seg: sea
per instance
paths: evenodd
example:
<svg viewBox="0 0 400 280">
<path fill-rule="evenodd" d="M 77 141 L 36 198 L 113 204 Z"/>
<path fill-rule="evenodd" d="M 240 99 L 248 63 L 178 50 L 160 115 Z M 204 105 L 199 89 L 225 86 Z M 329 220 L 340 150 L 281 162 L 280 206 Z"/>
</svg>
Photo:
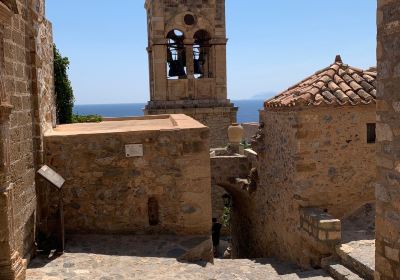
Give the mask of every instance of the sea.
<svg viewBox="0 0 400 280">
<path fill-rule="evenodd" d="M 73 111 L 74 109 L 74 114 L 83 115 L 99 115 L 103 117 L 118 117 L 143 116 L 143 109 L 146 104 L 144 103 L 133 103 L 131 104 L 103 104 L 75 105 Z M 239 108 L 238 115 L 238 123 L 255 122 L 259 122 L 259 111 L 263 106 L 263 100 L 238 100 L 233 102 L 235 106 Z"/>
</svg>

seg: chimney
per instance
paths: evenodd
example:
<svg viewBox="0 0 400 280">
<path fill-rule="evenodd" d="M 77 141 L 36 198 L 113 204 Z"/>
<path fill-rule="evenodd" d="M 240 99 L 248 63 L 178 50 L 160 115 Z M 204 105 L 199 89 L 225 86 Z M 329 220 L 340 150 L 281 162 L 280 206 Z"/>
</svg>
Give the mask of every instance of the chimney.
<svg viewBox="0 0 400 280">
<path fill-rule="evenodd" d="M 336 63 L 343 63 L 342 59 L 340 55 L 336 55 L 335 62 Z"/>
</svg>

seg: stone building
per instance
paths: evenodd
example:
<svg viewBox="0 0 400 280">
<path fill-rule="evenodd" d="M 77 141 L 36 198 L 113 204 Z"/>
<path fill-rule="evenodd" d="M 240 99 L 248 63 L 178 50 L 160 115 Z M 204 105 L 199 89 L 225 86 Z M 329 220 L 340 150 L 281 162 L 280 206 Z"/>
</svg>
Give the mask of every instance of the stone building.
<svg viewBox="0 0 400 280">
<path fill-rule="evenodd" d="M 399 167 L 400 153 L 400 59 L 400 2 L 396 0 L 378 0 L 378 11 L 377 15 L 378 37 L 377 57 L 378 61 L 378 90 L 377 113 L 377 137 L 378 141 L 377 150 L 377 177 L 376 200 L 377 205 L 376 216 L 376 271 L 375 280 L 389 280 L 400 279 L 400 181 L 400 171 Z"/>
<path fill-rule="evenodd" d="M 272 255 L 299 263 L 304 266 L 319 266 L 322 257 L 334 253 L 333 243 L 341 241 L 340 221 L 353 213 L 366 204 L 374 202 L 374 183 L 376 175 L 375 150 L 375 125 L 376 73 L 373 69 L 365 71 L 344 64 L 339 56 L 333 64 L 309 77 L 275 97 L 265 102 L 265 108 L 260 114 L 261 129 L 257 141 L 259 185 L 256 193 L 250 197 L 248 213 L 249 235 L 252 240 L 248 254 L 256 256 Z"/>
<path fill-rule="evenodd" d="M 228 126 L 236 121 L 237 110 L 227 97 L 226 45 L 225 0 L 212 0 L 208 1 L 196 0 L 192 1 L 174 0 L 147 0 L 145 4 L 148 21 L 148 43 L 150 87 L 150 100 L 145 109 L 146 115 L 183 113 L 190 116 L 211 128 L 211 147 L 221 147 L 227 145 L 227 137 L 226 133 Z"/>
<path fill-rule="evenodd" d="M 186 115 L 159 115 L 118 120 L 104 121 L 100 123 L 62 125 L 45 134 L 45 163 L 60 173 L 66 180 L 63 190 L 64 211 L 65 215 L 64 223 L 67 234 L 109 233 L 152 234 L 201 235 L 208 237 L 211 229 L 211 190 L 209 148 L 209 129 Z M 44 211 L 57 204 L 58 196 L 53 187 L 43 187 L 45 193 L 40 206 Z M 51 211 L 48 218 L 52 219 L 51 214 L 57 211 Z"/>
<path fill-rule="evenodd" d="M 164 116 L 143 118 L 112 121 L 94 125 L 60 127 L 53 131 L 55 120 L 52 59 L 53 55 L 51 24 L 44 18 L 44 0 L 0 0 L 0 279 L 25 279 L 25 267 L 34 249 L 35 229 L 41 227 L 45 216 L 47 186 L 35 176 L 35 171 L 44 163 L 54 167 L 67 179 L 65 201 L 67 230 L 81 232 L 114 232 L 202 234 L 209 230 L 211 213 L 209 183 L 210 161 L 208 153 L 208 128 L 181 115 Z M 376 202 L 376 280 L 400 279 L 399 125 L 400 2 L 395 0 L 378 0 L 378 79 L 374 69 L 364 71 L 343 64 L 340 59 L 266 103 L 260 117 L 262 124 L 256 139 L 257 161 L 253 155 L 228 157 L 220 155 L 211 159 L 217 173 L 213 180 L 232 194 L 241 215 L 234 215 L 234 224 L 237 228 L 239 255 L 259 257 L 272 255 L 308 266 L 319 266 L 322 257 L 331 254 L 332 246 L 340 239 L 340 222 L 366 204 Z M 151 37 L 149 46 L 152 96 L 147 113 L 178 111 L 197 116 L 203 112 L 231 122 L 236 111 L 226 98 L 226 84 L 225 67 L 225 29 L 223 17 L 223 1 L 177 1 L 147 1 Z M 257 165 L 259 178 L 256 191 L 248 192 L 236 184 L 235 177 L 244 177 L 253 164 Z M 195 30 L 190 27 L 200 25 L 210 34 L 209 52 L 203 31 L 194 39 Z M 179 32 L 170 34 L 169 29 L 179 29 L 185 36 L 182 47 Z M 217 136 L 215 145 L 221 145 L 223 137 Z M 102 211 L 95 214 L 92 202 Z M 373 144 L 375 122 L 377 145 Z M 376 179 L 376 199 L 373 193 L 373 183 Z M 131 202 L 135 204 L 129 210 L 125 206 Z M 175 79 L 167 79 L 170 70 Z M 204 97 L 211 92 L 215 98 Z M 76 165 L 85 167 L 77 171 Z M 209 91 L 203 90 L 210 83 Z M 122 185 L 129 189 L 129 196 Z M 114 191 L 107 189 L 111 185 Z"/>
<path fill-rule="evenodd" d="M 55 114 L 53 80 L 53 49 L 51 24 L 44 18 L 44 1 L 40 0 L 21 1 L 17 0 L 0 0 L 0 157 L 0 279 L 24 279 L 24 274 L 26 263 L 34 249 L 36 214 L 35 170 L 42 164 L 43 154 L 43 133 L 52 127 L 55 122 Z"/>
</svg>

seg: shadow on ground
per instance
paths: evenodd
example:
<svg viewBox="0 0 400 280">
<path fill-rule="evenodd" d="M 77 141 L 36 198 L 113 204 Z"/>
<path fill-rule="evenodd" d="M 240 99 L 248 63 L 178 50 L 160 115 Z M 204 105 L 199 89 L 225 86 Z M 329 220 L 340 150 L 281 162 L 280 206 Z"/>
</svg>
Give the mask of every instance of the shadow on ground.
<svg viewBox="0 0 400 280">
<path fill-rule="evenodd" d="M 324 279 L 331 279 L 322 270 L 310 271 L 303 271 L 294 265 L 277 261 L 273 259 L 241 260 L 230 260 L 216 259 L 214 264 L 200 262 L 192 264 L 179 262 L 176 258 L 192 246 L 202 241 L 205 237 L 195 237 L 183 238 L 175 236 L 161 236 L 79 235 L 75 235 L 67 237 L 65 254 L 53 259 L 49 259 L 45 256 L 39 256 L 32 261 L 27 272 L 27 280 L 60 279 L 105 279 L 109 280 L 130 279 L 174 280 L 179 279 L 192 280 L 207 280 L 214 279 L 218 280 L 245 279 L 259 280 L 266 279 L 272 280 L 277 279 L 311 279 L 315 280 Z"/>
</svg>

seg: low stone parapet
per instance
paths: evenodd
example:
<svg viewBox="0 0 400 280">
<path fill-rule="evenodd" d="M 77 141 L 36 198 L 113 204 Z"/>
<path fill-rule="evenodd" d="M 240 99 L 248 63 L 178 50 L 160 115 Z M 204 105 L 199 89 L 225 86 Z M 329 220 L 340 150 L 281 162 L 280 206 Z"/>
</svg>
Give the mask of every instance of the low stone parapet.
<svg viewBox="0 0 400 280">
<path fill-rule="evenodd" d="M 311 208 L 300 208 L 300 224 L 298 229 L 300 236 L 299 236 L 302 247 L 302 251 L 304 256 L 299 262 L 302 267 L 319 267 L 323 266 L 322 261 L 328 257 L 335 256 L 335 247 L 341 242 L 341 221 L 335 218 L 321 209 L 309 207 Z"/>
<path fill-rule="evenodd" d="M 302 208 L 300 211 L 301 218 L 300 219 L 300 225 L 301 229 L 307 233 L 312 237 L 317 240 L 321 242 L 328 242 L 339 243 L 341 239 L 341 221 L 338 219 L 336 219 L 329 214 L 320 209 L 316 208 Z"/>
</svg>

